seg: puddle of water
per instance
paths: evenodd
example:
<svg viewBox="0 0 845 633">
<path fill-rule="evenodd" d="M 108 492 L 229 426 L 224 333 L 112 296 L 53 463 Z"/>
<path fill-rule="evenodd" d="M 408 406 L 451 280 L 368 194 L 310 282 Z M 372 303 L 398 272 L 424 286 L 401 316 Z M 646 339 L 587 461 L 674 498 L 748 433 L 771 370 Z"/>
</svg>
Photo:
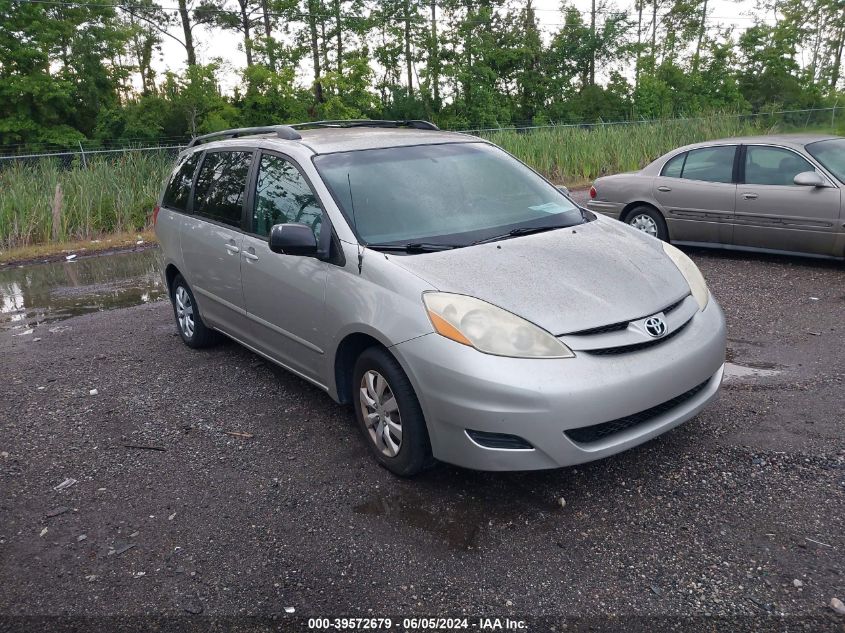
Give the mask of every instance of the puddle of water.
<svg viewBox="0 0 845 633">
<path fill-rule="evenodd" d="M 148 249 L 143 251 L 16 267 L 11 266 L 0 269 L 0 330 L 13 330 L 18 333 L 40 326 L 87 313 L 147 303 L 167 295 L 161 277 L 161 255 L 159 249 Z"/>
<path fill-rule="evenodd" d="M 725 379 L 745 379 L 762 378 L 774 376 L 783 373 L 784 367 L 778 364 L 769 362 L 749 361 L 740 361 L 737 359 L 738 353 L 729 346 L 726 351 Z M 757 344 L 750 341 L 739 341 L 745 344 Z"/>
<path fill-rule="evenodd" d="M 354 507 L 354 511 L 359 514 L 380 517 L 388 517 L 399 521 L 404 524 L 427 531 L 442 539 L 451 549 L 468 550 L 476 544 L 480 526 L 480 518 L 463 516 L 460 521 L 457 517 L 449 516 L 449 512 L 434 512 L 423 507 L 417 502 L 399 497 L 378 496 Z"/>
<path fill-rule="evenodd" d="M 755 366 L 741 365 L 730 362 L 725 362 L 725 379 L 759 378 L 775 376 L 783 372 L 782 370 Z"/>
</svg>

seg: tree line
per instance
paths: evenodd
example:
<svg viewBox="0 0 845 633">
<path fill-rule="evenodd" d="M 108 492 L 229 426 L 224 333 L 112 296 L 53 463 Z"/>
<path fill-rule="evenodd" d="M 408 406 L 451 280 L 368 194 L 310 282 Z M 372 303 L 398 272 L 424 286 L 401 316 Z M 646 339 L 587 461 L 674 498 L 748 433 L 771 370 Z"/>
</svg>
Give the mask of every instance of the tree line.
<svg viewBox="0 0 845 633">
<path fill-rule="evenodd" d="M 670 117 L 717 111 L 739 113 L 845 105 L 842 89 L 842 61 L 845 42 L 845 0 L 763 0 L 742 27 L 723 26 L 726 17 L 715 15 L 707 0 L 636 0 L 624 7 L 597 0 L 583 13 L 566 1 L 539 20 L 534 0 L 27 0 L 0 0 L 0 144 L 2 153 L 71 146 L 94 139 L 104 144 L 171 142 L 218 129 L 300 120 L 368 117 L 430 119 L 449 129 Z M 218 87 L 225 60 L 199 61 L 197 49 L 203 44 L 214 53 L 214 34 L 235 33 L 244 64 L 236 90 L 224 95 Z M 154 61 L 165 41 L 176 43 L 184 56 L 184 71 L 157 73 Z"/>
</svg>

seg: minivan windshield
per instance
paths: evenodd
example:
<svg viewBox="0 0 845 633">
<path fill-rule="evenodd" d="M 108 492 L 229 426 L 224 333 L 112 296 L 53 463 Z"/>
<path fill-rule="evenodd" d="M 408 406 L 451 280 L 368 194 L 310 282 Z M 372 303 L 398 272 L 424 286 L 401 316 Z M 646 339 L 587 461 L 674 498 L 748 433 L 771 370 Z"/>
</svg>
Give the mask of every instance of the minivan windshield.
<svg viewBox="0 0 845 633">
<path fill-rule="evenodd" d="M 807 145 L 805 149 L 841 182 L 845 184 L 845 139 L 841 138 L 815 142 Z"/>
<path fill-rule="evenodd" d="M 485 143 L 468 142 L 398 147 L 333 153 L 315 157 L 314 163 L 348 221 L 363 242 L 371 246 L 406 245 L 419 246 L 464 246 L 480 241 L 579 224 L 584 221 L 581 210 L 555 187 L 505 152 Z"/>
</svg>

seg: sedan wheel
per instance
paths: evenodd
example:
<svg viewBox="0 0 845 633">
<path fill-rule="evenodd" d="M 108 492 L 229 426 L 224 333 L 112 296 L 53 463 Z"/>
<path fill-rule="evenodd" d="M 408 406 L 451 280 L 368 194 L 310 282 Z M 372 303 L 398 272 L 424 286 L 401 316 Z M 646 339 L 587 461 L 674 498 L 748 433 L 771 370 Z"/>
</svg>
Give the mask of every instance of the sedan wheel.
<svg viewBox="0 0 845 633">
<path fill-rule="evenodd" d="M 656 221 L 648 215 L 640 214 L 631 218 L 629 224 L 635 228 L 648 234 L 654 237 L 657 237 L 658 231 Z"/>
<path fill-rule="evenodd" d="M 669 241 L 668 230 L 664 219 L 660 212 L 651 206 L 640 205 L 629 212 L 625 218 L 625 222 L 634 228 L 655 238 L 665 241 Z"/>
<path fill-rule="evenodd" d="M 362 377 L 360 389 L 361 395 L 360 399 L 362 414 L 370 438 L 381 453 L 388 457 L 395 457 L 399 452 L 402 442 L 402 426 L 398 403 L 388 382 L 380 373 L 374 370 L 368 370 Z"/>
</svg>

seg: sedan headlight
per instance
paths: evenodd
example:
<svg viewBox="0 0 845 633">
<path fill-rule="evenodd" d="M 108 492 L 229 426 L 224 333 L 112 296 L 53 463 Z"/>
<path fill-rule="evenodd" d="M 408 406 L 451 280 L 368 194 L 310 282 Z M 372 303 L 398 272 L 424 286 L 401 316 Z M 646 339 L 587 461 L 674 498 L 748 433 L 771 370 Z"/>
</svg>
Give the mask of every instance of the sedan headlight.
<svg viewBox="0 0 845 633">
<path fill-rule="evenodd" d="M 551 334 L 524 319 L 498 307 L 470 296 L 438 292 L 425 292 L 422 297 L 433 326 L 437 333 L 459 343 L 473 347 L 479 351 L 500 356 L 524 358 L 569 358 L 574 356 L 571 350 Z"/>
<path fill-rule="evenodd" d="M 710 294 L 703 276 L 697 267 L 690 258 L 677 248 L 666 242 L 662 242 L 664 251 L 674 263 L 686 280 L 691 290 L 693 296 L 698 303 L 702 311 L 708 303 Z"/>
</svg>

